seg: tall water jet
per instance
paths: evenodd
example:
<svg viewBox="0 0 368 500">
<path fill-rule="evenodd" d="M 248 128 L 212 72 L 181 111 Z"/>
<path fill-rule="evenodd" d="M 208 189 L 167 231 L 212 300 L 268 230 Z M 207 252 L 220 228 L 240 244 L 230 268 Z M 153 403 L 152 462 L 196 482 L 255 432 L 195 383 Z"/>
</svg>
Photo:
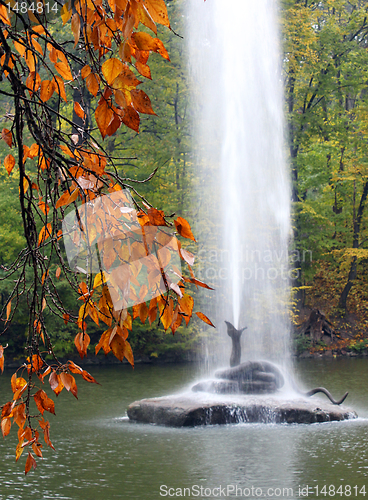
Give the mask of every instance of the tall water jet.
<svg viewBox="0 0 368 500">
<path fill-rule="evenodd" d="M 190 44 L 190 68 L 193 84 L 193 99 L 195 112 L 194 127 L 196 139 L 195 153 L 199 179 L 195 202 L 199 202 L 199 226 L 196 230 L 204 244 L 200 251 L 202 265 L 199 269 L 202 278 L 216 287 L 216 299 L 213 305 L 206 303 L 202 307 L 225 333 L 225 320 L 231 321 L 237 329 L 247 326 L 242 338 L 243 359 L 262 357 L 284 362 L 288 355 L 289 325 L 287 310 L 289 280 L 288 257 L 288 246 L 290 231 L 290 193 L 287 164 L 284 155 L 283 91 L 281 77 L 281 57 L 278 28 L 277 2 L 273 0 L 233 0 L 229 2 L 225 0 L 189 0 L 187 37 Z M 222 345 L 217 351 L 217 362 L 227 365 L 229 357 Z M 222 343 L 229 340 L 226 335 L 222 335 Z"/>
<path fill-rule="evenodd" d="M 277 4 L 271 0 L 206 0 L 188 0 L 190 5 L 188 13 L 188 38 L 190 42 L 190 60 L 193 79 L 193 106 L 197 108 L 194 133 L 198 140 L 194 161 L 198 168 L 198 188 L 194 201 L 198 212 L 196 233 L 202 246 L 196 251 L 204 265 L 196 269 L 196 275 L 216 287 L 216 298 L 208 296 L 200 307 L 223 331 L 221 348 L 216 351 L 217 363 L 228 367 L 215 371 L 208 363 L 208 375 L 183 393 L 133 402 L 126 411 L 132 421 L 173 426 L 193 426 L 244 422 L 281 423 L 313 423 L 356 418 L 356 412 L 336 406 L 345 400 L 346 394 L 337 402 L 326 389 L 318 387 L 303 394 L 297 387 L 292 392 L 284 370 L 269 360 L 275 360 L 285 365 L 288 357 L 289 324 L 287 311 L 288 295 L 288 274 L 289 204 L 290 196 L 286 162 L 283 154 L 284 144 L 283 99 L 277 24 Z M 307 399 L 320 392 L 328 396 L 332 404 Z"/>
</svg>

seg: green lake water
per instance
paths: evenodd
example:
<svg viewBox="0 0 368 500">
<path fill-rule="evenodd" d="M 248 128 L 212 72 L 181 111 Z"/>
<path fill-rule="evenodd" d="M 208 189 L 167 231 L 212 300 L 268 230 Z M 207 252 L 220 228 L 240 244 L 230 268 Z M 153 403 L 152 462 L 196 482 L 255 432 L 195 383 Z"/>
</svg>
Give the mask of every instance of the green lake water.
<svg viewBox="0 0 368 500">
<path fill-rule="evenodd" d="M 196 379 L 197 369 L 195 365 L 137 366 L 134 371 L 127 366 L 92 367 L 88 370 L 100 382 L 101 387 L 79 380 L 79 401 L 64 390 L 56 400 L 56 416 L 47 416 L 51 423 L 51 439 L 57 451 L 44 447 L 44 460 L 39 460 L 37 469 L 24 476 L 25 452 L 17 464 L 14 457 L 16 428 L 5 440 L 0 440 L 0 500 L 34 500 L 49 499 L 80 500 L 145 499 L 177 498 L 180 493 L 187 498 L 268 498 L 311 498 L 368 498 L 368 359 L 338 359 L 334 360 L 305 360 L 296 364 L 299 382 L 306 388 L 323 385 L 337 398 L 349 389 L 349 395 L 346 404 L 357 411 L 360 418 L 355 421 L 308 425 L 276 425 L 246 424 L 178 429 L 130 423 L 126 417 L 126 410 L 130 402 L 142 398 L 171 394 L 191 385 Z M 1 400 L 9 390 L 10 370 L 0 377 Z"/>
</svg>

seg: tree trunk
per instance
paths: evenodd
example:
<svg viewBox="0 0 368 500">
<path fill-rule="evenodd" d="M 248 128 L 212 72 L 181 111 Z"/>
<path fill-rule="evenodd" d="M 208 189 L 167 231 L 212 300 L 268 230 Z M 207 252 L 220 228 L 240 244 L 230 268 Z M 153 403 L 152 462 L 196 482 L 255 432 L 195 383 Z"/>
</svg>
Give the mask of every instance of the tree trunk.
<svg viewBox="0 0 368 500">
<path fill-rule="evenodd" d="M 359 241 L 361 225 L 361 222 L 365 206 L 366 199 L 368 194 L 368 179 L 364 186 L 359 206 L 356 217 L 354 221 L 353 246 L 354 250 L 359 248 Z M 351 264 L 347 282 L 340 296 L 339 303 L 339 307 L 344 310 L 345 314 L 347 310 L 347 299 L 350 291 L 356 278 L 357 274 L 357 258 L 358 257 L 354 256 Z"/>
</svg>

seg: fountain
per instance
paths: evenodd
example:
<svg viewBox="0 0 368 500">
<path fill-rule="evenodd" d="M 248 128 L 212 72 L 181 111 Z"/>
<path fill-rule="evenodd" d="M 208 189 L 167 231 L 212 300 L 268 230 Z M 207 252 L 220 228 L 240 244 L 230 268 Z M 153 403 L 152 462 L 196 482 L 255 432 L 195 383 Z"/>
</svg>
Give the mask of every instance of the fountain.
<svg viewBox="0 0 368 500">
<path fill-rule="evenodd" d="M 193 80 L 193 100 L 197 109 L 195 132 L 197 139 L 198 197 L 202 202 L 199 213 L 206 223 L 199 222 L 197 232 L 206 243 L 201 249 L 204 265 L 199 268 L 200 278 L 211 279 L 217 292 L 212 304 L 204 303 L 201 308 L 218 326 L 219 335 L 217 349 L 211 347 L 209 366 L 228 364 L 225 328 L 232 341 L 231 368 L 221 370 L 212 378 L 198 382 L 191 390 L 179 395 L 139 401 L 129 406 L 128 415 L 131 420 L 175 426 L 199 425 L 238 422 L 283 422 L 309 423 L 353 418 L 357 415 L 351 410 L 336 407 L 346 398 L 336 402 L 325 388 L 317 388 L 302 394 L 287 375 L 290 370 L 289 342 L 290 330 L 288 314 L 289 284 L 288 248 L 290 237 L 290 190 L 287 165 L 284 155 L 283 97 L 277 24 L 277 2 L 273 0 L 232 0 L 231 6 L 224 0 L 191 0 L 188 15 L 188 38 L 190 42 L 190 70 Z M 305 399 L 317 392 L 324 392 L 333 404 Z M 241 364 L 241 339 L 246 360 Z M 246 327 L 246 343 L 242 333 Z"/>
</svg>

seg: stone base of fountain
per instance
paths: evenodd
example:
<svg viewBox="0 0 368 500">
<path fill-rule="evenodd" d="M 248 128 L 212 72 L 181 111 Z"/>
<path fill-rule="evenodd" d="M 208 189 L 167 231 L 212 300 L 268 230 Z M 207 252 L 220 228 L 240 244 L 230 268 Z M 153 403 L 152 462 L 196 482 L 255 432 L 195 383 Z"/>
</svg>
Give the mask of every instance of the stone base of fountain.
<svg viewBox="0 0 368 500">
<path fill-rule="evenodd" d="M 178 427 L 239 423 L 291 423 L 308 424 L 323 422 L 339 421 L 358 418 L 356 412 L 351 409 L 327 403 L 316 399 L 312 400 L 299 399 L 287 400 L 279 399 L 275 396 L 230 395 L 222 396 L 201 393 L 146 399 L 134 402 L 129 407 L 127 412 L 129 419 L 136 422 Z"/>
</svg>

